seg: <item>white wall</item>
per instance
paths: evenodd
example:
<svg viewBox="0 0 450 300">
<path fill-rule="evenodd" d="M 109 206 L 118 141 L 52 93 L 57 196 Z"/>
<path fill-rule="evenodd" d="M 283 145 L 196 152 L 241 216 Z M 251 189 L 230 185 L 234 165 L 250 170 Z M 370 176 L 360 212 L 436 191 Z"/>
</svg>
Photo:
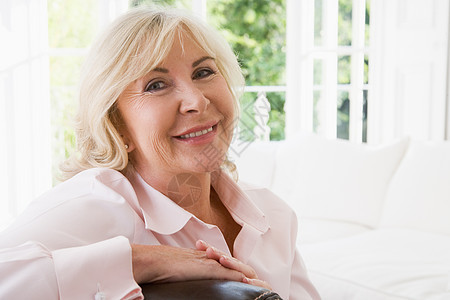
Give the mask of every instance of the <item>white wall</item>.
<svg viewBox="0 0 450 300">
<path fill-rule="evenodd" d="M 368 135 L 371 143 L 379 143 L 407 135 L 419 140 L 445 140 L 446 118 L 447 64 L 448 54 L 449 0 L 376 0 L 372 3 L 371 22 L 371 34 L 372 60 L 368 63 L 371 70 L 369 79 L 373 88 L 370 96 Z"/>
</svg>

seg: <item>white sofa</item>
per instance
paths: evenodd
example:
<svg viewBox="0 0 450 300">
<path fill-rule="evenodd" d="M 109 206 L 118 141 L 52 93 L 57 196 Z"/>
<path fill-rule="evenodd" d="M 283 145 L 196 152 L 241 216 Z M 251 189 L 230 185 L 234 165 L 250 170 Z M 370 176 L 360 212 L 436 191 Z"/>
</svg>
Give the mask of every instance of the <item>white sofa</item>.
<svg viewBox="0 0 450 300">
<path fill-rule="evenodd" d="M 234 158 L 239 170 L 240 180 L 267 187 L 284 199 L 294 208 L 299 218 L 298 244 L 311 278 L 324 300 L 345 300 L 412 299 L 416 300 L 433 299 L 450 299 L 450 142 L 435 143 L 412 141 L 405 138 L 384 146 L 372 147 L 365 144 L 356 144 L 341 140 L 330 140 L 312 135 L 300 135 L 289 141 L 277 142 L 254 142 Z"/>
</svg>

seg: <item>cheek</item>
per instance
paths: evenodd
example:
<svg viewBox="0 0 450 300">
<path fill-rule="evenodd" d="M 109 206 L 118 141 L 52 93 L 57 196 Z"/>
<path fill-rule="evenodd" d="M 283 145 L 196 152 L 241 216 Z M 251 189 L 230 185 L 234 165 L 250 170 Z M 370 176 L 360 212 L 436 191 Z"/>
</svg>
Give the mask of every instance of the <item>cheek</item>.
<svg viewBox="0 0 450 300">
<path fill-rule="evenodd" d="M 220 110 L 224 117 L 224 130 L 231 136 L 235 126 L 237 126 L 238 122 L 238 116 L 237 111 L 238 109 L 230 92 L 228 90 L 227 89 L 227 93 L 223 94 L 228 96 L 221 98 L 220 100 L 218 109 Z"/>
<path fill-rule="evenodd" d="M 136 109 L 133 113 L 128 115 L 128 124 L 131 131 L 131 136 L 136 148 L 135 159 L 142 160 L 150 160 L 148 156 L 152 156 L 151 160 L 158 159 L 161 160 L 170 161 L 171 153 L 171 149 L 169 146 L 169 139 L 168 134 L 169 130 L 174 123 L 175 114 L 169 112 L 167 105 L 157 105 L 143 105 Z"/>
<path fill-rule="evenodd" d="M 149 138 L 149 146 L 151 147 L 152 151 L 156 157 L 155 156 L 156 159 L 164 161 L 166 163 L 170 162 L 173 155 L 169 146 L 168 147 L 169 143 L 167 135 L 163 135 L 156 133 L 157 134 L 152 134 Z"/>
</svg>

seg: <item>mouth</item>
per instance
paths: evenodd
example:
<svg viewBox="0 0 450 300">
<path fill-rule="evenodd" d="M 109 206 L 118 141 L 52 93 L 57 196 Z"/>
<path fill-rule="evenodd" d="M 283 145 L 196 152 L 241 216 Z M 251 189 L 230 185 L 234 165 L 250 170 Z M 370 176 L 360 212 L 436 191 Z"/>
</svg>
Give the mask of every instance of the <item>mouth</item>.
<svg viewBox="0 0 450 300">
<path fill-rule="evenodd" d="M 207 129 L 205 129 L 194 132 L 187 134 L 183 134 L 185 135 L 178 136 L 178 138 L 183 139 L 198 137 L 206 134 L 212 131 L 213 131 L 213 127 L 216 125 L 212 126 Z"/>
<path fill-rule="evenodd" d="M 181 142 L 186 142 L 190 144 L 201 144 L 209 142 L 211 142 L 217 132 L 217 129 L 218 123 L 214 122 L 216 123 L 210 124 L 212 123 L 201 126 L 198 126 L 190 129 L 182 134 L 177 136 L 174 136 L 175 139 Z"/>
</svg>

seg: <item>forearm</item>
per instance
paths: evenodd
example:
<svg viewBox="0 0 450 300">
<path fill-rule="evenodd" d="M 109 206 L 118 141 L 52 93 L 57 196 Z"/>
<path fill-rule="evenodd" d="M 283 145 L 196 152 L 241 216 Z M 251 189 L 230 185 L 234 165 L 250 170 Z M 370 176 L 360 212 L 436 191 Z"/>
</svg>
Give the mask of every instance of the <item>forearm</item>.
<svg viewBox="0 0 450 300">
<path fill-rule="evenodd" d="M 139 287 L 133 279 L 131 263 L 131 250 L 128 240 L 122 237 L 112 239 L 85 246 L 62 249 L 50 252 L 41 244 L 29 242 L 16 247 L 0 250 L 0 299 L 93 299 L 97 292 L 102 293 L 106 298 L 142 299 Z"/>
</svg>

